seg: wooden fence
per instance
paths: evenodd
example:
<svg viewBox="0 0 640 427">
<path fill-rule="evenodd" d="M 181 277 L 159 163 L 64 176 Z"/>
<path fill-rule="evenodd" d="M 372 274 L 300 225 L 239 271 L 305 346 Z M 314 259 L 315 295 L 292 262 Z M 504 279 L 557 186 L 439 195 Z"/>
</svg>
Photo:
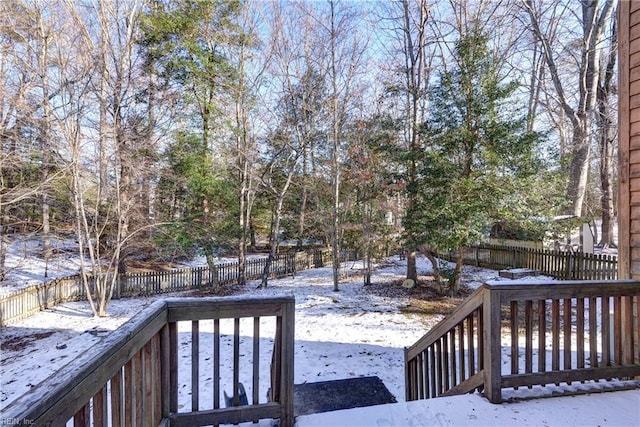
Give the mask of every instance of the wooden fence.
<svg viewBox="0 0 640 427">
<path fill-rule="evenodd" d="M 48 378 L 3 410 L 3 420 L 18 425 L 141 426 L 188 426 L 234 424 L 269 419 L 279 419 L 282 427 L 292 427 L 294 423 L 293 391 L 294 355 L 294 297 L 268 297 L 168 298 L 154 303 L 109 336 L 105 341 Z M 186 345 L 188 357 L 179 357 Z M 224 390 L 230 391 L 229 399 L 223 399 Z M 250 344 L 240 348 L 241 338 Z M 227 334 L 226 323 L 232 323 L 231 331 Z M 213 380 L 206 384 L 206 375 L 213 376 Z M 187 394 L 189 402 L 178 398 Z M 210 372 L 201 377 L 199 372 Z"/>
<path fill-rule="evenodd" d="M 462 249 L 465 264 L 494 269 L 526 268 L 536 270 L 541 274 L 564 280 L 616 280 L 618 276 L 618 266 L 617 257 L 612 255 L 593 254 L 577 252 L 558 251 L 489 245 L 479 245 Z M 434 256 L 451 261 L 456 259 L 457 251 L 439 252 L 434 252 Z"/>
<path fill-rule="evenodd" d="M 114 294 L 115 299 L 126 297 L 147 296 L 207 288 L 213 281 L 214 273 L 220 285 L 232 285 L 238 283 L 238 262 L 228 262 L 217 265 L 213 273 L 208 266 L 173 270 L 126 274 L 118 277 L 115 283 Z M 80 275 L 62 278 L 24 288 L 8 295 L 0 297 L 0 328 L 30 316 L 37 312 L 64 302 L 82 300 L 86 299 L 86 292 Z M 317 249 L 303 252 L 291 252 L 278 254 L 271 264 L 270 277 L 284 277 L 306 269 L 322 267 L 331 264 L 331 251 Z M 261 278 L 267 258 L 256 258 L 246 260 L 246 280 L 255 280 Z M 351 260 L 355 258 L 355 251 L 344 251 L 342 255 L 343 260 Z M 89 277 L 89 288 L 95 289 L 95 277 Z"/>
</svg>

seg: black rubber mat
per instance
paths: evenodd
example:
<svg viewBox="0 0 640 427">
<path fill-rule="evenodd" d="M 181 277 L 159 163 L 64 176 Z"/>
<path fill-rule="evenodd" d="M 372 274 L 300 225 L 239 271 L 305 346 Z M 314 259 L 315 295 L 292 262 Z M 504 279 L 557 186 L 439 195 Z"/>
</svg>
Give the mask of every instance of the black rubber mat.
<svg viewBox="0 0 640 427">
<path fill-rule="evenodd" d="M 294 412 L 296 416 L 360 407 L 370 406 L 396 402 L 396 398 L 389 391 L 379 377 L 375 376 L 358 377 L 340 380 L 298 384 L 294 385 Z"/>
</svg>

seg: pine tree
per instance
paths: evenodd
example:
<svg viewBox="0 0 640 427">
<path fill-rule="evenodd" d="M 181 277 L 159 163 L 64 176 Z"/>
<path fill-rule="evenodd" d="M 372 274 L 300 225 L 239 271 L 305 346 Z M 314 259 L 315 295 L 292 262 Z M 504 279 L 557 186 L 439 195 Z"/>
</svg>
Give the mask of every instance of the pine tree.
<svg viewBox="0 0 640 427">
<path fill-rule="evenodd" d="M 417 239 L 416 245 L 425 244 L 430 248 L 441 250 L 458 250 L 456 266 L 449 278 L 448 292 L 458 292 L 462 267 L 463 247 L 478 241 L 484 228 L 512 203 L 518 203 L 514 195 L 527 177 L 535 170 L 536 162 L 534 149 L 538 140 L 537 135 L 526 132 L 526 120 L 516 118 L 518 111 L 513 107 L 515 83 L 502 83 L 498 65 L 488 48 L 486 34 L 473 30 L 456 43 L 456 65 L 451 71 L 440 74 L 437 85 L 432 88 L 430 115 L 423 131 L 428 146 L 421 157 L 417 185 L 417 201 L 408 212 L 404 222 L 407 233 Z"/>
</svg>

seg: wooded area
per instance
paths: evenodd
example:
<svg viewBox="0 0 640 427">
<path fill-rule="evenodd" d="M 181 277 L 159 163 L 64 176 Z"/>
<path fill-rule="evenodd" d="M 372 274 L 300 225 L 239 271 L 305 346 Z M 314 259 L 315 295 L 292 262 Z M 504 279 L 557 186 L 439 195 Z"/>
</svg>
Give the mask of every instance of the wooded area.
<svg viewBox="0 0 640 427">
<path fill-rule="evenodd" d="M 602 218 L 601 246 L 614 245 L 616 126 L 616 40 L 615 1 L 499 0 L 302 1 L 212 0 L 7 0 L 0 3 L 0 277 L 4 279 L 6 247 L 14 233 L 37 233 L 43 237 L 42 258 L 52 257 L 51 238 L 73 230 L 83 260 L 80 274 L 105 278 L 89 296 L 96 315 L 104 315 L 115 286 L 114 278 L 140 257 L 170 261 L 201 253 L 214 270 L 216 256 L 225 252 L 238 257 L 241 284 L 245 281 L 246 254 L 260 245 L 269 249 L 272 260 L 282 239 L 295 241 L 299 247 L 318 242 L 337 255 L 344 247 L 363 249 L 367 264 L 392 244 L 405 248 L 410 262 L 423 244 L 445 252 L 474 244 L 496 222 L 515 224 L 532 235 L 541 233 L 555 215 L 570 214 L 585 220 Z M 407 278 L 417 278 L 414 261 L 408 263 Z M 271 265 L 266 262 L 262 283 L 266 287 Z M 463 259 L 458 258 L 454 286 L 458 281 Z M 334 287 L 338 290 L 338 265 L 334 264 Z"/>
</svg>

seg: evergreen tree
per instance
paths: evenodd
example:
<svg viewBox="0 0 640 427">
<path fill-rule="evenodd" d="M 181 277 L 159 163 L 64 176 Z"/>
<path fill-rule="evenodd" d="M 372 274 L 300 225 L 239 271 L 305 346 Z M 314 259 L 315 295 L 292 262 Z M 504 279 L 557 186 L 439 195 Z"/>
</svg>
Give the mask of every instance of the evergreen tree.
<svg viewBox="0 0 640 427">
<path fill-rule="evenodd" d="M 463 258 L 462 248 L 478 241 L 491 220 L 500 216 L 519 200 L 513 196 L 522 191 L 522 185 L 535 169 L 537 163 L 534 150 L 538 139 L 537 134 L 527 133 L 525 119 L 516 118 L 518 111 L 513 105 L 516 83 L 502 83 L 497 61 L 488 50 L 488 37 L 477 30 L 473 30 L 456 43 L 456 66 L 450 71 L 441 74 L 437 85 L 432 88 L 430 115 L 423 130 L 428 146 L 422 156 L 416 185 L 417 201 L 408 211 L 404 223 L 408 235 L 416 239 L 415 245 L 426 244 L 428 248 L 443 250 L 458 250 L 457 262 L 449 280 L 449 293 L 458 292 Z M 435 272 L 439 272 L 435 258 L 431 257 Z"/>
<path fill-rule="evenodd" d="M 167 167 L 162 170 L 158 187 L 159 197 L 157 211 L 163 217 L 172 219 L 171 223 L 164 227 L 170 240 L 178 243 L 179 247 L 188 252 L 194 249 L 201 252 L 206 258 L 212 275 L 211 282 L 216 286 L 215 267 L 215 256 L 221 250 L 229 250 L 237 234 L 235 193 L 230 182 L 226 179 L 223 165 L 214 163 L 209 156 L 200 156 L 202 141 L 198 133 L 178 133 L 173 144 L 169 147 L 165 155 Z M 167 242 L 159 242 L 165 250 L 171 247 Z M 202 209 L 203 204 L 209 207 L 208 211 Z"/>
<path fill-rule="evenodd" d="M 241 31 L 235 22 L 242 5 L 239 1 L 191 0 L 178 1 L 172 0 L 165 3 L 155 3 L 142 20 L 141 44 L 147 53 L 147 60 L 153 62 L 155 70 L 168 87 L 176 88 L 180 93 L 180 99 L 185 127 L 200 130 L 177 136 L 176 147 L 181 154 L 185 141 L 179 139 L 186 136 L 189 149 L 193 150 L 186 157 L 187 175 L 181 178 L 187 183 L 187 190 L 180 195 L 196 198 L 184 201 L 184 216 L 179 216 L 177 239 L 197 245 L 206 257 L 211 271 L 215 270 L 214 258 L 221 241 L 238 237 L 239 229 L 228 220 L 229 213 L 238 211 L 238 200 L 228 198 L 229 192 L 234 190 L 227 184 L 230 173 L 222 158 L 222 141 L 228 138 L 229 127 L 223 113 L 230 104 L 234 86 L 240 78 L 228 55 L 228 49 L 237 47 Z"/>
</svg>

